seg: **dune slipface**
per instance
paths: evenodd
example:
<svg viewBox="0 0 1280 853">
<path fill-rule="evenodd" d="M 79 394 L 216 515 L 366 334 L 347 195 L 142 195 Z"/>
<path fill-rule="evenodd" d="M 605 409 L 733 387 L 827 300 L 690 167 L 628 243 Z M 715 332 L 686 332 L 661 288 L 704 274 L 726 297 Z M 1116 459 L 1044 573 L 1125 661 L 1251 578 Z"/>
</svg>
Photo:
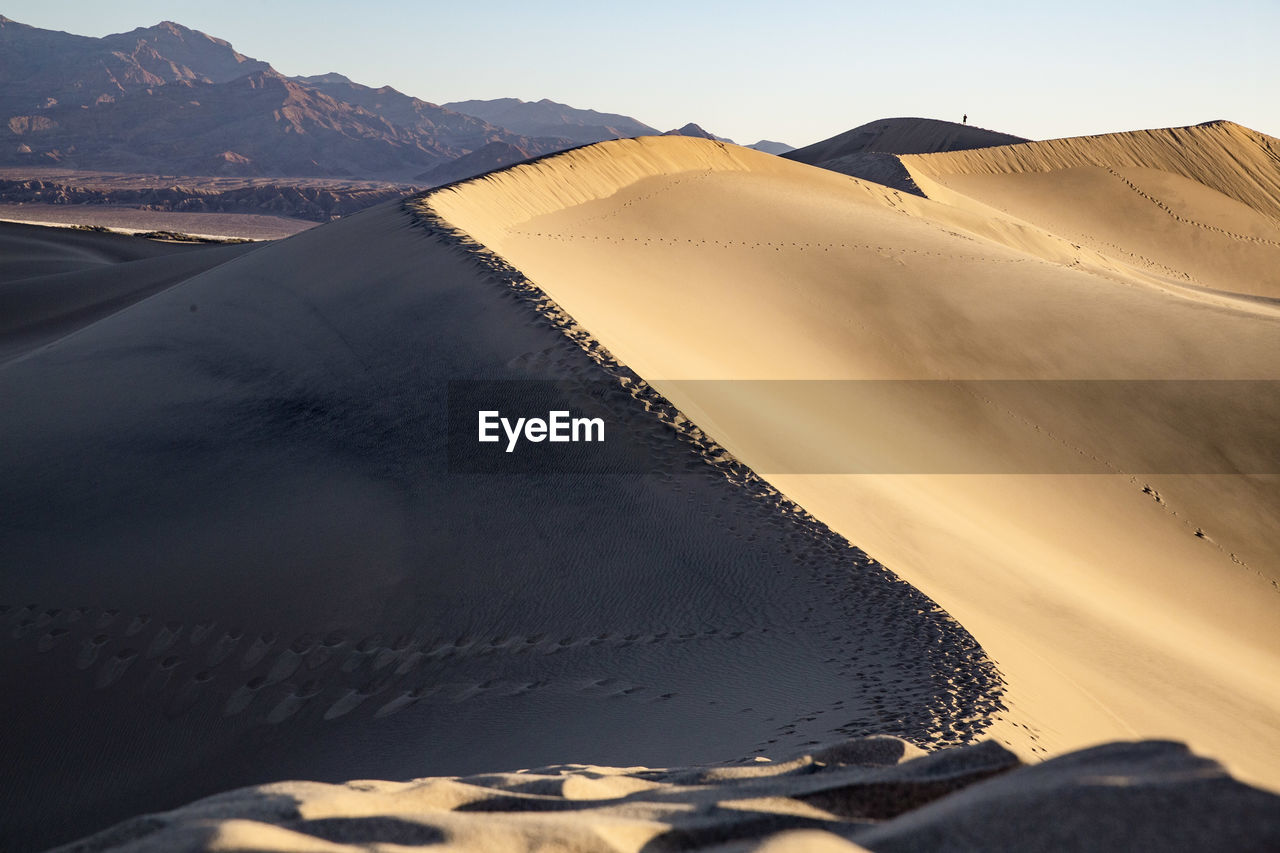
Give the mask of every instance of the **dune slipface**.
<svg viewBox="0 0 1280 853">
<path fill-rule="evenodd" d="M 288 779 L 410 778 L 572 761 L 649 766 L 720 760 L 856 734 L 894 734 L 926 747 L 962 743 L 978 735 L 1000 704 L 1001 680 L 974 640 L 930 600 L 737 465 L 539 295 L 394 202 L 236 257 L 0 367 L 0 556 L 0 754 L 5 755 L 1 822 L 9 849 L 35 849 L 232 787 Z M 610 441 L 655 463 L 647 470 L 464 473 L 447 456 L 450 381 L 553 379 L 566 407 L 595 406 L 609 413 Z"/>
</svg>

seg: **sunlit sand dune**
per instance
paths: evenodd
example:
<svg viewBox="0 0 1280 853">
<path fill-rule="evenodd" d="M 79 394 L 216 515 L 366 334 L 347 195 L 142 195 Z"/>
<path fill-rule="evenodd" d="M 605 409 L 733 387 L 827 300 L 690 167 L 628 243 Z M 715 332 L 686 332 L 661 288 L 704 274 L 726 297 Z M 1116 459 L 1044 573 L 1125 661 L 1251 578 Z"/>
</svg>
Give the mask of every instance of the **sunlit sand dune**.
<svg viewBox="0 0 1280 853">
<path fill-rule="evenodd" d="M 1280 596 L 1280 480 L 1275 457 L 1280 351 L 1274 286 L 1280 258 L 1275 141 L 1234 125 L 1222 124 L 904 158 L 929 200 L 713 141 L 665 138 L 608 142 L 496 173 L 432 194 L 420 204 L 518 269 L 709 434 L 797 502 L 926 592 L 972 632 L 1007 677 L 1009 710 L 992 731 L 1024 755 L 1046 755 L 1112 738 L 1169 737 L 1187 741 L 1253 780 L 1280 786 Z M 946 390 L 954 380 L 1007 380 L 913 401 L 849 385 L 694 380 L 932 380 Z M 1119 398 L 1098 380 L 1142 380 L 1130 406 Z M 1178 388 L 1151 380 L 1216 380 Z"/>
<path fill-rule="evenodd" d="M 1198 126 L 1012 145 L 975 151 L 901 157 L 916 182 L 934 199 L 977 210 L 995 210 L 1032 222 L 1128 265 L 1177 284 L 1208 287 L 1267 297 L 1280 297 L 1277 229 L 1280 225 L 1280 141 L 1230 122 L 1220 121 Z"/>
</svg>

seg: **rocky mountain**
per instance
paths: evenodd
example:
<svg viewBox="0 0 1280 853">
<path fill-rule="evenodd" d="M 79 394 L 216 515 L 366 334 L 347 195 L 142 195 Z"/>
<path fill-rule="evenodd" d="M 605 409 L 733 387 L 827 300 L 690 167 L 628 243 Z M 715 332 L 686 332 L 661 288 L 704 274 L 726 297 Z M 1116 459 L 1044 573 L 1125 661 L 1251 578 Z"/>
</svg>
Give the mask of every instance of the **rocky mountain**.
<svg viewBox="0 0 1280 853">
<path fill-rule="evenodd" d="M 535 139 L 394 91 L 361 86 L 340 75 L 289 79 L 261 61 L 238 54 L 228 43 L 170 22 L 96 39 L 31 27 L 0 18 L 0 165 L 60 165 L 66 168 L 201 175 L 347 176 L 403 180 L 498 141 L 540 154 L 573 145 L 565 138 Z"/>
<path fill-rule="evenodd" d="M 982 148 L 1030 141 L 1024 138 L 971 125 L 924 118 L 888 118 L 871 122 L 808 146 L 783 153 L 783 157 L 878 183 L 918 195 L 923 195 L 897 155 L 934 153 Z"/>
<path fill-rule="evenodd" d="M 577 143 L 570 134 L 532 133 L 504 124 L 411 97 L 389 86 L 374 88 L 357 83 L 340 74 L 330 73 L 325 75 L 290 78 L 296 83 L 313 88 L 343 103 L 348 103 L 433 140 L 442 152 L 465 151 L 469 153 L 496 142 L 538 153 L 571 147 Z M 506 133 L 495 134 L 495 129 Z"/>
<path fill-rule="evenodd" d="M 449 182 L 543 154 L 606 139 L 659 133 L 629 116 L 576 108 L 548 100 L 527 102 L 512 98 L 437 105 L 388 87 L 371 88 L 338 73 L 286 78 L 268 63 L 239 53 L 227 42 L 169 21 L 97 39 L 36 28 L 0 16 L 0 167 L 59 167 L 64 170 L 199 176 L 268 176 L 274 178 L 355 178 L 435 184 Z M 719 138 L 692 124 L 672 133 Z M 326 215 L 308 206 L 307 215 Z"/>
<path fill-rule="evenodd" d="M 446 103 L 444 107 L 457 112 L 477 117 L 490 123 L 530 137 L 561 137 L 572 140 L 576 144 L 584 144 L 611 139 L 660 134 L 656 129 L 628 116 L 577 108 L 545 99 L 533 103 L 513 98 L 490 100 L 471 100 Z"/>
<path fill-rule="evenodd" d="M 270 65 L 238 54 L 228 43 L 170 22 L 98 39 L 36 28 L 0 16 L 0 106 L 7 116 L 56 108 L 96 107 L 125 96 L 168 84 L 223 83 L 249 74 L 270 70 Z"/>
</svg>

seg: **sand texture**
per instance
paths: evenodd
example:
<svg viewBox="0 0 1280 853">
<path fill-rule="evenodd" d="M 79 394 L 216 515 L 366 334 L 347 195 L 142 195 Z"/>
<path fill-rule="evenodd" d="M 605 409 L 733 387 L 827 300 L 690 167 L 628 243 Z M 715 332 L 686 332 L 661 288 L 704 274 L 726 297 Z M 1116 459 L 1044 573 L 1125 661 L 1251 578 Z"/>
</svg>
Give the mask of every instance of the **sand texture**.
<svg viewBox="0 0 1280 853">
<path fill-rule="evenodd" d="M 853 853 L 859 851 L 969 850 L 974 851 L 1110 851 L 1135 849 L 1264 851 L 1280 844 L 1280 798 L 1233 781 L 1219 765 L 1168 742 L 1114 743 L 1025 768 L 1012 753 L 990 741 L 924 755 L 899 739 L 873 738 L 838 743 L 785 760 L 656 770 L 575 765 L 404 782 L 357 781 L 342 785 L 290 782 L 228 792 L 168 813 L 140 817 L 61 849 L 59 853 L 180 853 L 209 850 L 297 851 L 347 853 L 364 850 L 459 850 L 665 851 L 704 850 L 773 853 Z"/>
</svg>

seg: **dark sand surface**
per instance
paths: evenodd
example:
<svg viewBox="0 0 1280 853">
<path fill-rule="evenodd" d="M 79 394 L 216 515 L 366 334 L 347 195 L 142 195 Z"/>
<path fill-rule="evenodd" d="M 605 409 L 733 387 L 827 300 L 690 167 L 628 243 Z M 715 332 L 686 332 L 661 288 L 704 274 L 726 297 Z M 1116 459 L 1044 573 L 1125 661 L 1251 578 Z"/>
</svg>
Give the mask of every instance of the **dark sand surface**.
<svg viewBox="0 0 1280 853">
<path fill-rule="evenodd" d="M 253 249 L 248 245 L 217 246 L 163 242 L 122 235 L 24 225 L 0 222 L 0 362 L 9 360 L 59 338 L 183 280 Z"/>
</svg>

